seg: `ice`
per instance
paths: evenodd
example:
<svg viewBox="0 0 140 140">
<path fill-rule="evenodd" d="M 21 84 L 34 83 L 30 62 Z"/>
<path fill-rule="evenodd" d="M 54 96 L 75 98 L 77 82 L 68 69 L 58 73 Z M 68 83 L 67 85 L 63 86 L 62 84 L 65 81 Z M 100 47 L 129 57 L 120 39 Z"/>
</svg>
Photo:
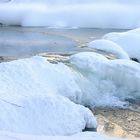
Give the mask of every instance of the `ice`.
<svg viewBox="0 0 140 140">
<path fill-rule="evenodd" d="M 128 55 L 120 46 L 113 42 L 108 40 L 102 39 L 98 40 L 96 40 L 89 43 L 88 42 L 88 47 L 91 48 L 99 50 L 112 54 L 119 59 L 129 59 L 129 56 Z"/>
<path fill-rule="evenodd" d="M 53 136 L 37 135 L 26 135 L 15 133 L 6 132 L 0 131 L 0 139 L 5 140 L 11 140 L 15 139 L 26 140 L 78 140 L 76 139 L 80 140 L 78 139 L 83 140 L 88 140 L 86 139 L 91 140 L 127 140 L 129 139 L 125 139 L 113 138 L 109 137 L 93 132 L 85 132 L 79 133 L 75 135 L 69 136 Z M 139 139 L 134 139 L 137 140 Z"/>
<path fill-rule="evenodd" d="M 117 44 L 128 53 L 129 57 L 134 58 L 136 58 L 139 62 L 140 60 L 140 46 L 139 48 L 140 40 L 140 31 L 139 31 L 140 29 L 139 28 L 137 29 L 126 32 L 120 33 L 111 33 L 107 34 L 102 38 L 105 39 L 115 42 Z"/>
<path fill-rule="evenodd" d="M 96 123 L 95 119 L 93 115 L 88 109 L 84 107 L 73 103 L 67 99 L 61 96 L 57 95 L 47 95 L 43 96 L 41 95 L 39 96 L 31 96 L 27 98 L 24 98 L 18 99 L 18 104 L 15 104 L 6 100 L 0 99 L 0 113 L 1 111 L 0 120 L 0 130 L 2 130 L 21 133 L 28 134 L 36 134 L 55 135 L 71 135 L 80 132 L 86 128 L 96 128 Z M 17 101 L 16 97 L 14 100 Z"/>
<path fill-rule="evenodd" d="M 105 2 L 103 0 L 99 1 L 93 1 L 91 0 L 79 2 L 79 0 L 74 1 L 66 0 L 59 1 L 59 2 L 55 0 L 52 1 L 46 0 L 35 1 L 31 0 L 14 0 L 10 2 L 1 3 L 0 6 L 0 23 L 8 25 L 34 26 L 42 26 L 57 27 L 61 28 L 68 27 L 78 27 L 99 28 L 105 28 L 130 29 L 140 27 L 140 14 L 139 16 L 140 8 L 140 2 L 137 0 L 133 1 L 117 1 L 109 0 Z"/>
<path fill-rule="evenodd" d="M 68 66 L 65 64 L 60 63 L 56 64 L 52 64 L 48 62 L 45 58 L 39 57 L 35 57 L 28 59 L 19 60 L 11 62 L 5 63 L 0 63 L 0 86 L 1 90 L 0 93 L 0 97 L 5 100 L 12 103 L 19 104 L 16 99 L 24 97 L 36 96 L 45 95 L 49 93 L 58 94 L 64 96 L 68 98 L 72 101 L 83 105 L 92 107 L 95 106 L 122 106 L 126 104 L 125 99 L 130 98 L 140 98 L 140 90 L 139 86 L 140 78 L 140 64 L 129 60 L 109 60 L 102 55 L 91 52 L 82 52 L 84 53 L 79 53 L 70 57 Z"/>
<path fill-rule="evenodd" d="M 83 93 L 81 99 L 85 99 L 82 101 L 87 105 L 94 106 L 121 106 L 126 105 L 125 102 L 121 102 L 128 98 L 139 98 L 140 96 L 140 90 L 139 86 L 140 78 L 140 64 L 129 60 L 117 59 L 119 60 L 109 60 L 104 57 L 101 55 L 91 52 L 84 52 L 75 55 L 70 58 L 70 61 L 82 75 L 83 76 L 84 76 L 86 80 L 82 84 L 82 80 L 78 83 L 81 84 L 81 85 Z"/>
<path fill-rule="evenodd" d="M 68 135 L 80 132 L 86 128 L 96 128 L 96 122 L 94 117 L 92 113 L 86 108 L 82 106 L 75 104 L 68 99 L 60 95 L 56 92 L 60 92 L 59 94 L 63 94 L 62 91 L 66 94 L 69 93 L 72 97 L 73 91 L 77 91 L 75 83 L 73 83 L 74 80 L 70 71 L 66 66 L 62 64 L 56 65 L 50 64 L 44 59 L 40 57 L 35 57 L 29 59 L 13 61 L 14 62 L 2 63 L 0 65 L 0 89 L 1 87 L 0 96 L 0 113 L 1 111 L 0 120 L 0 130 L 30 134 L 35 134 L 58 135 Z M 64 80 L 66 75 L 68 73 L 67 80 Z"/>
<path fill-rule="evenodd" d="M 35 134 L 60 135 L 68 135 L 80 132 L 85 128 L 96 128 L 96 122 L 94 117 L 91 112 L 86 108 L 80 105 L 92 107 L 99 106 L 107 106 L 111 107 L 116 106 L 123 107 L 129 104 L 124 100 L 131 98 L 135 99 L 140 98 L 140 89 L 139 85 L 140 81 L 140 64 L 127 59 L 109 60 L 103 56 L 99 54 L 91 52 L 84 52 L 73 55 L 68 59 L 69 65 L 63 63 L 53 64 L 49 62 L 45 58 L 37 56 L 26 59 L 17 60 L 10 62 L 0 63 L 0 110 L 1 113 L 0 118 L 0 129 L 6 131 L 18 132 L 22 133 Z"/>
</svg>

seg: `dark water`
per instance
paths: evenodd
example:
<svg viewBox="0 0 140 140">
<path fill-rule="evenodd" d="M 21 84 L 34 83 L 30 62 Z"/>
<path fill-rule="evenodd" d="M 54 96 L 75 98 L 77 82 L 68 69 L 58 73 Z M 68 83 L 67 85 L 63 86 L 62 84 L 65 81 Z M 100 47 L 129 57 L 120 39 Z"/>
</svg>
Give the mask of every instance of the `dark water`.
<svg viewBox="0 0 140 140">
<path fill-rule="evenodd" d="M 119 32 L 123 30 L 100 29 L 59 29 L 39 28 L 33 28 L 13 27 L 0 27 L 0 56 L 5 57 L 10 56 L 19 58 L 22 57 L 26 57 L 35 55 L 41 53 L 63 54 L 71 54 L 83 51 L 86 51 L 86 48 L 80 48 L 79 46 L 85 45 L 86 43 L 96 39 L 100 38 L 105 34 L 109 32 L 117 31 Z"/>
</svg>

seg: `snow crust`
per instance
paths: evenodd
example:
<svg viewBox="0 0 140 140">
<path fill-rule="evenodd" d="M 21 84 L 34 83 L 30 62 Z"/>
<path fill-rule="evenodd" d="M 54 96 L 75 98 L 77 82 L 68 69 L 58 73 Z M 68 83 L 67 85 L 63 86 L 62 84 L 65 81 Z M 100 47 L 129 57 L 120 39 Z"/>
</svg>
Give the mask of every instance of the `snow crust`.
<svg viewBox="0 0 140 140">
<path fill-rule="evenodd" d="M 120 46 L 113 42 L 108 40 L 100 39 L 101 40 L 96 40 L 89 43 L 88 46 L 89 48 L 93 48 L 98 50 L 105 51 L 105 52 L 110 53 L 114 55 L 119 59 L 129 59 L 129 56 L 128 55 Z"/>
<path fill-rule="evenodd" d="M 76 67 L 85 78 L 88 81 L 83 83 L 79 79 L 82 89 L 83 93 L 82 98 L 83 102 L 87 105 L 87 104 L 91 106 L 95 105 L 96 106 L 121 106 L 126 105 L 126 102 L 121 102 L 129 98 L 133 98 L 135 99 L 140 97 L 140 90 L 139 86 L 140 78 L 140 64 L 129 60 L 109 60 L 107 59 L 103 56 L 95 53 L 89 52 L 84 52 L 75 55 L 70 58 L 70 62 Z"/>
<path fill-rule="evenodd" d="M 125 50 L 123 51 L 126 51 L 131 58 L 135 58 L 140 61 L 140 45 L 139 47 L 140 41 L 140 30 L 139 28 L 137 29 L 126 32 L 120 33 L 113 33 L 105 34 L 107 35 L 103 36 L 103 40 L 104 39 L 112 41 L 118 45 L 123 49 Z"/>
<path fill-rule="evenodd" d="M 57 0 L 39 0 L 41 1 L 33 0 L 13 0 L 10 2 L 4 2 L 0 4 L 0 23 L 8 25 L 34 26 L 38 26 L 61 27 L 77 27 L 100 28 L 113 28 L 130 29 L 140 27 L 140 14 L 139 16 L 140 8 L 140 1 L 136 0 L 132 2 L 131 0 L 127 1 L 123 1 L 123 2 L 119 0 L 112 1 L 114 0 L 109 0 L 105 2 L 102 0 L 99 1 L 95 0 L 82 1 L 76 0 L 77 1 L 67 0 L 63 0 L 58 2 Z"/>
<path fill-rule="evenodd" d="M 58 94 L 64 96 L 68 98 L 73 102 L 88 106 L 122 106 L 126 104 L 125 99 L 130 97 L 135 98 L 140 98 L 140 90 L 139 86 L 140 78 L 140 64 L 129 60 L 109 60 L 102 55 L 91 52 L 84 52 L 71 56 L 69 60 L 70 65 L 62 64 L 63 63 L 53 64 L 49 63 L 45 58 L 39 57 L 35 57 L 28 59 L 19 60 L 11 62 L 5 63 L 0 63 L 0 86 L 1 90 L 0 93 L 0 97 L 4 100 L 6 100 L 13 103 L 18 104 L 18 100 L 14 100 L 16 99 L 24 97 L 36 96 L 45 95 L 49 93 Z"/>
<path fill-rule="evenodd" d="M 13 133 L 7 132 L 2 132 L 1 130 L 0 135 L 0 139 L 5 140 L 11 140 L 15 139 L 26 140 L 80 140 L 78 139 L 83 140 L 88 140 L 86 139 L 91 140 L 122 140 L 122 139 L 116 138 L 111 138 L 97 133 L 89 132 L 79 133 L 75 135 L 71 136 L 53 136 L 37 135 L 26 135 Z M 123 139 L 123 140 L 127 140 L 125 139 Z M 137 140 L 139 139 L 134 139 Z"/>
<path fill-rule="evenodd" d="M 6 100 L 1 99 L 0 104 L 0 110 L 1 114 L 0 119 L 0 130 L 2 130 L 14 132 L 18 132 L 26 134 L 36 134 L 55 135 L 69 135 L 80 132 L 86 128 L 84 127 L 91 128 L 96 128 L 96 122 L 93 115 L 92 114 L 88 109 L 84 107 L 73 103 L 67 99 L 61 96 L 55 95 L 47 95 L 43 97 L 39 96 L 33 96 L 26 98 L 22 98 L 18 100 L 18 104 L 15 104 Z"/>
<path fill-rule="evenodd" d="M 86 108 L 80 105 L 92 107 L 99 106 L 116 106 L 123 107 L 129 104 L 125 99 L 136 99 L 140 98 L 140 89 L 139 85 L 140 81 L 140 64 L 126 59 L 109 60 L 103 56 L 99 54 L 91 52 L 84 52 L 73 55 L 69 59 L 69 64 L 68 65 L 60 63 L 56 64 L 53 64 L 47 61 L 46 58 L 40 57 L 38 56 L 26 59 L 11 61 L 13 62 L 0 63 L 0 113 L 1 111 L 0 120 L 0 130 L 22 133 L 33 134 L 60 135 L 69 135 L 74 134 L 80 132 L 85 128 L 91 128 L 93 129 L 97 127 L 96 121 L 92 113 Z"/>
<path fill-rule="evenodd" d="M 86 128 L 93 128 L 93 129 L 97 127 L 95 118 L 91 112 L 86 108 L 82 106 L 74 104 L 74 103 L 62 96 L 54 93 L 59 92 L 62 94 L 61 91 L 64 90 L 65 94 L 67 94 L 67 90 L 72 93 L 72 85 L 74 89 L 74 83 L 71 82 L 72 76 L 70 71 L 67 67 L 62 64 L 56 65 L 50 64 L 44 59 L 40 57 L 36 57 L 28 59 L 22 60 L 18 60 L 13 62 L 3 63 L 0 64 L 0 89 L 1 87 L 0 96 L 0 113 L 1 111 L 0 120 L 0 130 L 15 132 L 34 134 L 59 135 L 68 135 L 80 132 Z M 61 78 L 68 72 L 69 77 L 67 77 L 66 84 L 63 78 Z M 71 91 L 67 88 L 71 87 Z M 61 70 L 64 69 L 64 72 Z"/>
</svg>

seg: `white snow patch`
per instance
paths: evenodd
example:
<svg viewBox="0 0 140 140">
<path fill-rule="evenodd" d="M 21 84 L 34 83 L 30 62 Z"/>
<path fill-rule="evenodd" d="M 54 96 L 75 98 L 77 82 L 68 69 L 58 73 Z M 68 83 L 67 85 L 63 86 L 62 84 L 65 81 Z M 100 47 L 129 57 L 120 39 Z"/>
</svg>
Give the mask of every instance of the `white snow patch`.
<svg viewBox="0 0 140 140">
<path fill-rule="evenodd" d="M 140 31 L 139 31 L 140 29 L 134 29 L 136 30 L 127 31 L 129 32 L 119 33 L 113 33 L 105 34 L 107 35 L 103 36 L 103 39 L 106 39 L 114 42 L 124 49 L 128 54 L 131 58 L 135 58 L 139 60 L 140 62 Z"/>
<path fill-rule="evenodd" d="M 33 134 L 61 135 L 68 135 L 80 132 L 85 128 L 96 128 L 96 122 L 94 117 L 90 111 L 86 108 L 82 106 L 74 104 L 70 100 L 56 94 L 55 93 L 63 94 L 63 91 L 68 97 L 70 92 L 73 97 L 73 91 L 77 91 L 77 86 L 75 82 L 71 71 L 63 64 L 55 65 L 49 63 L 44 59 L 40 57 L 34 57 L 34 58 L 22 60 L 12 61 L 14 62 L 2 63 L 0 65 L 0 89 L 1 87 L 0 96 L 0 113 L 1 111 L 0 120 L 0 130 Z M 68 74 L 67 79 L 65 77 L 66 74 Z"/>
<path fill-rule="evenodd" d="M 45 58 L 41 57 L 33 57 L 28 59 L 18 60 L 10 62 L 4 63 L 0 63 L 0 113 L 1 111 L 0 120 L 0 129 L 6 131 L 20 132 L 25 133 L 36 134 L 59 135 L 67 135 L 77 133 L 82 131 L 85 127 L 90 128 L 96 128 L 96 122 L 94 117 L 90 111 L 84 107 L 75 104 L 70 101 L 91 107 L 96 106 L 121 106 L 126 105 L 125 99 L 130 98 L 140 98 L 140 89 L 139 85 L 140 81 L 140 64 L 129 60 L 109 60 L 103 56 L 92 52 L 84 52 L 71 56 L 69 60 L 71 62 L 68 66 L 62 63 L 54 64 L 49 63 Z M 66 97 L 70 99 L 66 99 Z"/>
<path fill-rule="evenodd" d="M 1 90 L 0 93 L 0 97 L 5 100 L 17 104 L 19 104 L 17 99 L 19 98 L 25 97 L 45 95 L 49 93 L 60 94 L 64 96 L 77 103 L 88 106 L 121 106 L 125 104 L 124 100 L 129 97 L 136 98 L 140 98 L 140 90 L 139 86 L 140 78 L 140 64 L 129 60 L 107 60 L 104 56 L 91 52 L 84 52 L 71 56 L 69 60 L 71 64 L 68 66 L 62 63 L 54 64 L 49 63 L 45 58 L 39 57 L 35 57 L 28 59 L 19 60 L 11 62 L 5 63 L 0 63 L 0 86 Z"/>
<path fill-rule="evenodd" d="M 122 103 L 121 100 L 124 100 L 130 97 L 136 98 L 140 98 L 140 90 L 139 86 L 140 78 L 140 64 L 137 63 L 129 60 L 108 60 L 104 57 L 101 55 L 91 52 L 84 52 L 72 56 L 70 59 L 71 64 L 73 64 L 78 70 L 84 76 L 86 80 L 82 83 L 83 82 L 79 80 L 81 85 L 80 87 L 82 88 L 83 93 L 83 97 L 82 99 L 84 100 L 85 104 L 94 105 L 104 106 L 109 105 L 115 105 L 119 106 L 123 105 L 123 101 Z"/>
<path fill-rule="evenodd" d="M 18 99 L 18 105 L 7 100 L 0 99 L 0 113 L 1 111 L 0 120 L 0 130 L 15 132 L 27 134 L 37 134 L 56 135 L 72 135 L 72 134 L 80 132 L 86 128 L 96 128 L 96 122 L 94 117 L 92 113 L 86 108 L 82 106 L 78 105 L 75 104 L 64 97 L 57 95 L 47 95 L 43 96 L 42 95 L 38 96 L 31 96 L 27 98 L 24 98 Z M 16 101 L 17 100 L 15 97 L 14 101 Z"/>
<path fill-rule="evenodd" d="M 124 139 L 114 138 L 108 137 L 97 133 L 89 132 L 79 133 L 75 135 L 71 136 L 53 136 L 37 135 L 26 135 L 14 133 L 6 132 L 1 131 L 0 134 L 0 139 L 5 140 L 19 140 L 17 139 L 24 140 L 80 140 L 78 139 L 83 140 L 88 140 L 86 139 L 91 140 L 127 140 L 129 139 Z M 137 139 L 132 139 L 135 140 L 139 140 Z"/>
<path fill-rule="evenodd" d="M 118 59 L 129 59 L 129 56 L 128 55 L 120 46 L 113 42 L 108 40 L 102 39 L 98 40 L 96 40 L 89 43 L 88 46 L 89 48 L 93 48 L 99 50 L 104 51 L 111 54 L 115 55 Z"/>
</svg>

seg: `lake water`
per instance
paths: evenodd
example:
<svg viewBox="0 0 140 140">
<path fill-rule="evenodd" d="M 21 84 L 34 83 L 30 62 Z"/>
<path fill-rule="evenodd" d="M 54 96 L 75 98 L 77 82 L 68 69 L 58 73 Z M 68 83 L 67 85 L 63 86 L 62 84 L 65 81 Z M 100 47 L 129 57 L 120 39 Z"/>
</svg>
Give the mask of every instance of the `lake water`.
<svg viewBox="0 0 140 140">
<path fill-rule="evenodd" d="M 33 28 L 13 27 L 0 27 L 0 56 L 5 57 L 13 57 L 20 58 L 24 57 L 33 56 L 41 53 L 62 54 L 71 54 L 83 51 L 88 51 L 88 49 L 87 48 L 83 48 L 80 46 L 84 46 L 89 42 L 93 40 L 101 38 L 103 35 L 109 32 L 114 32 L 118 31 L 119 32 L 124 30 L 99 29 L 90 29 L 85 28 L 71 29 L 63 29 L 43 28 Z"/>
</svg>

